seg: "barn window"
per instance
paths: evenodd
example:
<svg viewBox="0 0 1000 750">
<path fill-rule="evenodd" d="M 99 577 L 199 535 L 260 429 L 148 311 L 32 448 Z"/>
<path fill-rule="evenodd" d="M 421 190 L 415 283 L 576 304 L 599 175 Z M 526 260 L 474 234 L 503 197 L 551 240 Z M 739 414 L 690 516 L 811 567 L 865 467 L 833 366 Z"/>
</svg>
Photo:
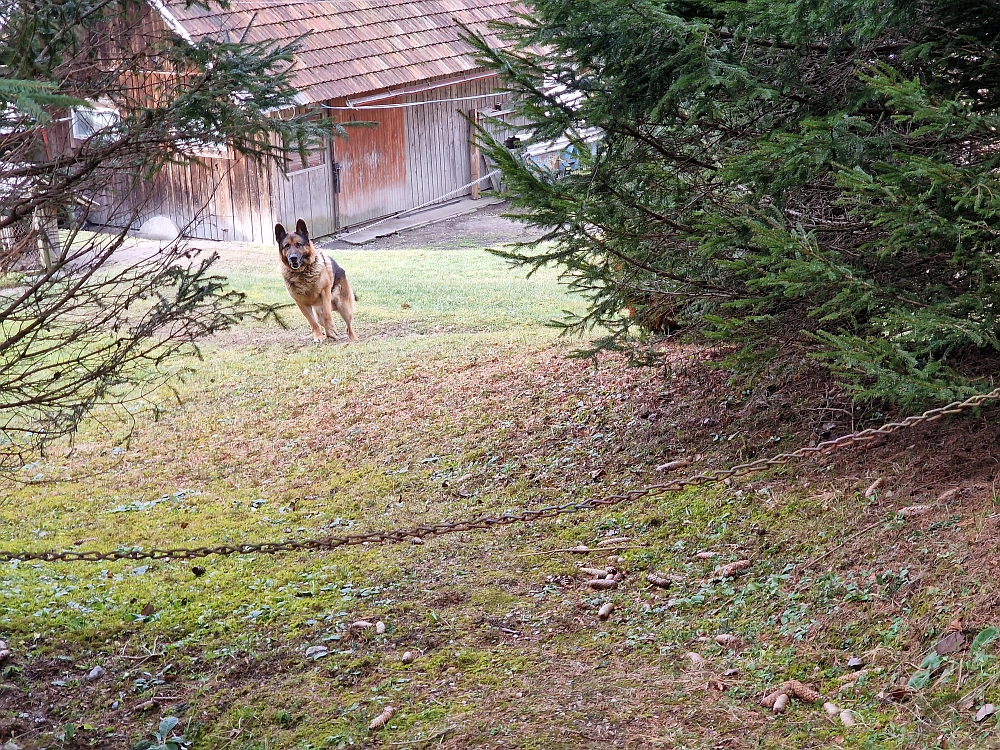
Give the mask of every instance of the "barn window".
<svg viewBox="0 0 1000 750">
<path fill-rule="evenodd" d="M 230 158 L 229 150 L 225 142 L 214 141 L 210 141 L 202 139 L 178 139 L 178 145 L 183 153 L 190 157 L 214 159 L 226 159 Z"/>
<path fill-rule="evenodd" d="M 328 149 L 326 145 L 311 149 L 307 149 L 305 153 L 305 161 L 303 162 L 302 155 L 296 151 L 291 151 L 288 155 L 286 161 L 288 172 L 297 172 L 327 164 L 328 153 Z"/>
<path fill-rule="evenodd" d="M 72 109 L 72 135 L 75 140 L 86 140 L 100 134 L 110 134 L 109 131 L 121 120 L 118 112 L 115 108 L 94 106 L 96 107 L 76 107 Z"/>
</svg>

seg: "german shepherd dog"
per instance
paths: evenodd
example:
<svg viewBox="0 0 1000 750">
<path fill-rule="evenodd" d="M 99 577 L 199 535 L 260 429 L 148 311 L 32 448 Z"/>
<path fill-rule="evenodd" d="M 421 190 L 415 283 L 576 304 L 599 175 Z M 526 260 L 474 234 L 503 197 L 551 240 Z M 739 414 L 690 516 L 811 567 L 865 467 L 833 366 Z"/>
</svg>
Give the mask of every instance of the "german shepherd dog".
<svg viewBox="0 0 1000 750">
<path fill-rule="evenodd" d="M 337 339 L 332 314 L 334 309 L 346 322 L 348 338 L 353 341 L 358 340 L 352 325 L 356 297 L 347 280 L 345 271 L 329 256 L 314 247 L 310 240 L 305 222 L 300 218 L 296 223 L 294 232 L 286 232 L 281 224 L 275 224 L 275 235 L 279 248 L 282 265 L 282 276 L 288 292 L 312 328 L 314 342 L 318 343 L 326 338 Z"/>
</svg>

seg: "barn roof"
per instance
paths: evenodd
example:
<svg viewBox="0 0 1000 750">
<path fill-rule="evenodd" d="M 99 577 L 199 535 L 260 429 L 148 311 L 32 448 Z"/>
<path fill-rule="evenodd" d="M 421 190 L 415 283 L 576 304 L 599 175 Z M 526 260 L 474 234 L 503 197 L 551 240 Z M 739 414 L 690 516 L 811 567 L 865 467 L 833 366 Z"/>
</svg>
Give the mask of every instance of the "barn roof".
<svg viewBox="0 0 1000 750">
<path fill-rule="evenodd" d="M 307 34 L 296 56 L 294 82 L 309 101 L 316 102 L 413 85 L 420 82 L 463 74 L 477 69 L 468 45 L 460 41 L 457 20 L 497 42 L 486 25 L 493 20 L 512 20 L 521 5 L 515 0 L 231 0 L 228 9 L 187 6 L 185 0 L 150 0 L 173 30 L 192 41 L 228 33 L 236 39 L 251 25 L 248 41 L 288 39 Z"/>
</svg>

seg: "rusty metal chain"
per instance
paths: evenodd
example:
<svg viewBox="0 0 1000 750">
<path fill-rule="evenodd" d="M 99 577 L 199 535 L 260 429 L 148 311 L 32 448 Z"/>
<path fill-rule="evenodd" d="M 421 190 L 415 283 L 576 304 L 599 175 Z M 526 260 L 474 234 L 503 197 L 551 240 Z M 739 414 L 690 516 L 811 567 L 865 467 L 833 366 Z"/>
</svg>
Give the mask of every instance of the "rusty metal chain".
<svg viewBox="0 0 1000 750">
<path fill-rule="evenodd" d="M 981 406 L 987 401 L 1000 400 L 1000 387 L 988 393 L 979 395 L 875 428 L 870 428 L 793 451 L 723 469 L 714 470 L 636 489 L 620 494 L 494 516 L 484 516 L 462 521 L 418 525 L 410 528 L 313 539 L 169 549 L 122 549 L 106 552 L 93 550 L 73 551 L 12 552 L 0 550 L 0 562 L 18 561 L 69 562 L 99 562 L 129 560 L 189 560 L 212 556 L 271 554 L 304 550 L 329 550 L 347 546 L 405 543 L 422 543 L 425 538 L 458 532 L 486 529 L 518 523 L 528 523 L 592 509 L 607 508 L 629 501 L 655 497 L 686 488 L 718 483 L 730 478 L 785 465 L 796 459 L 829 453 L 924 423 L 928 423 Z"/>
</svg>

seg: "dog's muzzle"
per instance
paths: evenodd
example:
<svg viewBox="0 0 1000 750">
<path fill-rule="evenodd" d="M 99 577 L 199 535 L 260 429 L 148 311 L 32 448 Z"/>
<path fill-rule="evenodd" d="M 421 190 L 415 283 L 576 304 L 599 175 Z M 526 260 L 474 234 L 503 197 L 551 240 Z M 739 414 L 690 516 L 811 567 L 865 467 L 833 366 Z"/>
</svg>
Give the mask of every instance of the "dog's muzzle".
<svg viewBox="0 0 1000 750">
<path fill-rule="evenodd" d="M 288 265 L 294 270 L 300 269 L 301 264 L 301 256 L 291 256 L 290 254 L 287 258 Z"/>
</svg>

